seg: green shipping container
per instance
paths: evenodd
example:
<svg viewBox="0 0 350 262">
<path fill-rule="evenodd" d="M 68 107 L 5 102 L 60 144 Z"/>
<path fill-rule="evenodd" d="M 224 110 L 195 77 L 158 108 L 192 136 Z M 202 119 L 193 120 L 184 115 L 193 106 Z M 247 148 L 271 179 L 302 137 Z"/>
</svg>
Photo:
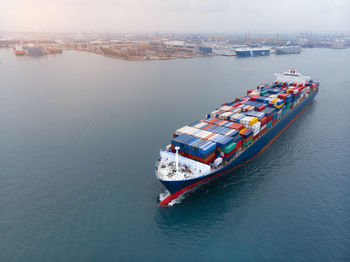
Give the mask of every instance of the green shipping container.
<svg viewBox="0 0 350 262">
<path fill-rule="evenodd" d="M 227 146 L 221 150 L 223 151 L 221 152 L 228 153 L 232 151 L 232 150 L 236 148 L 236 144 L 237 143 L 233 142 Z"/>
<path fill-rule="evenodd" d="M 260 95 L 263 96 L 267 94 L 267 90 L 264 90 L 260 92 Z"/>
<path fill-rule="evenodd" d="M 250 140 L 242 144 L 244 144 L 244 146 L 248 146 L 253 140 L 254 139 L 250 139 Z"/>
</svg>

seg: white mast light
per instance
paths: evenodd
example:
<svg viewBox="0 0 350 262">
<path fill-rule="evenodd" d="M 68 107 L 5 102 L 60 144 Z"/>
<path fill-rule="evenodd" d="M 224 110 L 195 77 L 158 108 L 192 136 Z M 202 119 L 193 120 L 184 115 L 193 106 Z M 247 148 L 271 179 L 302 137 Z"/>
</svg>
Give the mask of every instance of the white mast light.
<svg viewBox="0 0 350 262">
<path fill-rule="evenodd" d="M 178 150 L 181 148 L 177 146 L 175 147 L 176 153 L 175 157 L 176 169 L 176 174 L 178 171 Z"/>
</svg>

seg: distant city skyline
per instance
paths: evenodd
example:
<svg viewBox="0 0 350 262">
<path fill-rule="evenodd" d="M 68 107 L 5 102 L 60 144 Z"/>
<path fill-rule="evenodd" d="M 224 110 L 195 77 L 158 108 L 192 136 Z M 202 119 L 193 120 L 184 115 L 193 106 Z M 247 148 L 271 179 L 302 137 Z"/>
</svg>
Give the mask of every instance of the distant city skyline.
<svg viewBox="0 0 350 262">
<path fill-rule="evenodd" d="M 169 0 L 136 0 L 132 1 L 124 0 L 53 0 L 49 1 L 41 0 L 2 0 L 0 14 L 0 31 L 65 32 L 94 32 L 98 33 L 109 32 L 113 33 L 124 32 L 161 32 L 188 33 L 192 32 L 205 33 L 215 32 L 220 33 L 240 33 L 249 31 L 253 33 L 272 33 L 276 32 L 287 33 L 311 32 L 318 33 L 350 33 L 350 0 L 332 0 L 314 1 L 308 0 L 278 1 L 267 0 L 263 1 L 254 0 L 250 1 L 208 0 L 179 0 L 175 1 Z"/>
</svg>

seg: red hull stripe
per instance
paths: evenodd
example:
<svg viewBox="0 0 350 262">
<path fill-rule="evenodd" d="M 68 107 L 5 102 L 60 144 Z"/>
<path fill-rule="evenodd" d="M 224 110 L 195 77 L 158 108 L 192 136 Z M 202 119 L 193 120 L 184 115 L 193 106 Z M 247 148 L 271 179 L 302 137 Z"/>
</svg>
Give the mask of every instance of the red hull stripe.
<svg viewBox="0 0 350 262">
<path fill-rule="evenodd" d="M 162 201 L 160 203 L 161 206 L 166 207 L 170 202 L 178 197 L 185 192 L 192 188 L 201 183 L 209 180 L 222 174 L 233 170 L 243 165 L 252 160 L 259 155 L 277 139 L 280 135 L 282 133 L 303 113 L 309 106 L 312 102 L 312 100 L 303 110 L 282 129 L 274 138 L 270 140 L 268 144 L 261 149 L 256 155 L 242 163 L 224 171 L 213 176 L 197 182 L 186 187 L 170 195 Z"/>
</svg>

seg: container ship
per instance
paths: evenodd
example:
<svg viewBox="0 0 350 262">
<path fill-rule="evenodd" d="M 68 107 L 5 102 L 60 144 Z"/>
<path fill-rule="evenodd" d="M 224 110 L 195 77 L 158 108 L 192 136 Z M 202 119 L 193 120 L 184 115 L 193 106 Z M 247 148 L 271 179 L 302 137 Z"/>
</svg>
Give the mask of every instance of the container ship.
<svg viewBox="0 0 350 262">
<path fill-rule="evenodd" d="M 264 48 L 239 48 L 234 50 L 237 56 L 261 56 L 270 55 L 270 49 Z"/>
<path fill-rule="evenodd" d="M 156 162 L 155 169 L 156 178 L 164 185 L 169 192 L 160 202 L 160 206 L 168 206 L 171 202 L 190 189 L 232 170 L 248 162 L 264 151 L 308 106 L 319 91 L 319 83 L 314 81 L 308 76 L 303 76 L 293 68 L 283 73 L 276 73 L 277 80 L 271 83 L 258 85 L 257 88 L 248 90 L 246 95 L 238 97 L 229 102 L 223 104 L 200 120 L 178 129 L 174 132 L 171 144 L 160 150 L 160 156 Z"/>
<path fill-rule="evenodd" d="M 299 54 L 301 51 L 301 46 L 280 46 L 275 48 L 276 54 Z"/>
</svg>

